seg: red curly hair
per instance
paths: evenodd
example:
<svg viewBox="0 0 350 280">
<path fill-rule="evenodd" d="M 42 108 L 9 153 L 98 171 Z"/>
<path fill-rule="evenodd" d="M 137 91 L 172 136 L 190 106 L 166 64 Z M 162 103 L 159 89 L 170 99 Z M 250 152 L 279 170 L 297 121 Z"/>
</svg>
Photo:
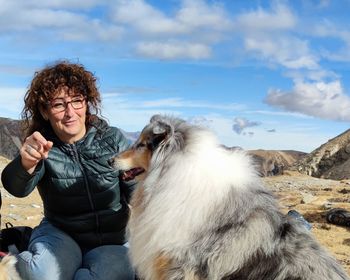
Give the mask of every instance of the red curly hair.
<svg viewBox="0 0 350 280">
<path fill-rule="evenodd" d="M 100 112 L 101 97 L 96 85 L 97 79 L 92 72 L 86 70 L 82 64 L 70 63 L 67 61 L 59 61 L 51 65 L 50 65 L 35 73 L 30 86 L 25 95 L 24 100 L 25 104 L 21 114 L 24 126 L 26 136 L 30 135 L 35 131 L 43 132 L 45 130 L 50 127 L 50 123 L 44 119 L 40 112 L 40 108 L 46 108 L 47 104 L 54 98 L 58 91 L 63 88 L 67 89 L 69 94 L 74 94 L 78 93 L 85 97 L 87 103 L 86 122 L 87 127 L 89 127 Z M 94 114 L 90 113 L 94 110 Z"/>
</svg>

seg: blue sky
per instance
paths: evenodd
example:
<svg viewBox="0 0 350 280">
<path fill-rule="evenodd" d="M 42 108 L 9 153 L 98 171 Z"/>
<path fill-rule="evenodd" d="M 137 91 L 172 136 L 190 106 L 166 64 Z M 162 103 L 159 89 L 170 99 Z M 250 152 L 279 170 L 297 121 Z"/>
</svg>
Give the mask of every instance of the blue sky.
<svg viewBox="0 0 350 280">
<path fill-rule="evenodd" d="M 350 1 L 312 0 L 277 1 L 215 0 L 56 0 L 47 1 L 26 0 L 0 0 L 0 116 L 19 119 L 23 103 L 23 97 L 35 71 L 59 59 L 65 59 L 83 64 L 99 78 L 99 86 L 102 97 L 102 112 L 111 124 L 130 132 L 141 130 L 153 114 L 162 113 L 177 116 L 212 129 L 217 135 L 220 142 L 228 146 L 240 146 L 246 149 L 273 149 L 296 150 L 309 152 L 348 129 L 350 118 L 350 22 L 349 17 Z"/>
</svg>

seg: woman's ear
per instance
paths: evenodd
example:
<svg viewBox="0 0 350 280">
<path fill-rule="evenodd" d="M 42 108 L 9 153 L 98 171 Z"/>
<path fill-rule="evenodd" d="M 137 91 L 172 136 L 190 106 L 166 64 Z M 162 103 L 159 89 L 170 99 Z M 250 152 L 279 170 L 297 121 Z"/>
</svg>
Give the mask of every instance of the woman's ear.
<svg viewBox="0 0 350 280">
<path fill-rule="evenodd" d="M 45 107 L 44 109 L 42 106 L 39 106 L 39 110 L 42 116 L 45 121 L 48 121 L 48 115 Z"/>
</svg>

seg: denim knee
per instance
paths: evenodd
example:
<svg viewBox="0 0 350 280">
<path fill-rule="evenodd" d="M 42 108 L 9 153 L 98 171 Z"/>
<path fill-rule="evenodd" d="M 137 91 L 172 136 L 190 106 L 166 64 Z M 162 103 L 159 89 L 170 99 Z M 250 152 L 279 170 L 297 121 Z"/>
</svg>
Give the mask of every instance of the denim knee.
<svg viewBox="0 0 350 280">
<path fill-rule="evenodd" d="M 21 252 L 17 257 L 18 261 L 17 266 L 20 275 L 23 279 L 34 280 L 46 279 L 55 280 L 63 280 L 72 279 L 76 270 L 81 266 L 82 260 L 81 250 L 77 243 L 68 235 L 50 224 L 46 221 L 44 221 L 33 231 L 28 248 L 28 251 Z"/>
<path fill-rule="evenodd" d="M 126 247 L 117 245 L 105 245 L 93 249 L 87 252 L 83 256 L 83 261 L 82 268 L 78 270 L 73 280 L 135 280 L 135 275 L 128 256 L 128 250 Z"/>
</svg>

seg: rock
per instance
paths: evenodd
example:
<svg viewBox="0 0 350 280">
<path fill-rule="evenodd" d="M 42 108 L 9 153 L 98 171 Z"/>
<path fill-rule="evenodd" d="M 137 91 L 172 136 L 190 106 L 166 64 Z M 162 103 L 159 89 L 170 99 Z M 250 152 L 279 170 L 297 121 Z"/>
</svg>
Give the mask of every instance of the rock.
<svg viewBox="0 0 350 280">
<path fill-rule="evenodd" d="M 320 209 L 323 210 L 329 210 L 334 207 L 334 204 L 328 201 L 326 202 L 322 205 L 321 205 Z"/>
<path fill-rule="evenodd" d="M 304 204 L 310 203 L 316 200 L 318 198 L 309 193 L 306 193 L 302 192 L 301 194 L 302 196 L 301 203 Z"/>
<path fill-rule="evenodd" d="M 31 204 L 31 207 L 36 208 L 41 208 L 41 206 L 36 204 Z"/>
</svg>

